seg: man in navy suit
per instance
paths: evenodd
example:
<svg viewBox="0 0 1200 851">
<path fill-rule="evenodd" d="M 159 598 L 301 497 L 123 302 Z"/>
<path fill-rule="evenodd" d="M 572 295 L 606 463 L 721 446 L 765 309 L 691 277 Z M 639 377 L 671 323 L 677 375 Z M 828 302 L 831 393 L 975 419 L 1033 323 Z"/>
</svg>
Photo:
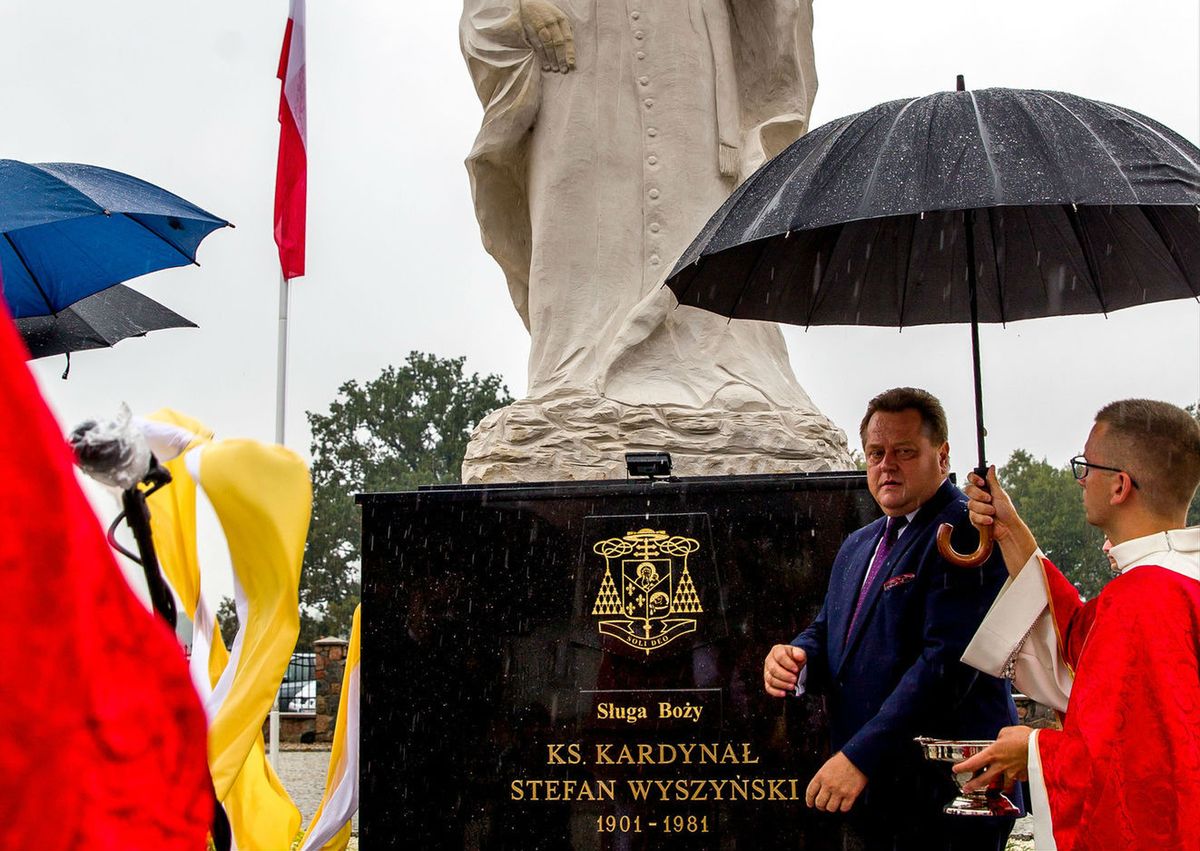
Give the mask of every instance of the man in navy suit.
<svg viewBox="0 0 1200 851">
<path fill-rule="evenodd" d="M 959 659 L 1007 575 L 998 551 L 980 568 L 954 567 L 939 556 L 935 536 L 943 521 L 967 532 L 958 547 L 973 550 L 964 494 L 948 480 L 949 454 L 945 413 L 937 399 L 922 389 L 896 388 L 872 398 L 860 427 L 869 489 L 885 516 L 850 534 L 835 559 L 824 604 L 815 621 L 789 644 L 774 645 L 764 663 L 765 690 L 775 698 L 808 693 L 825 695 L 834 753 L 818 771 L 807 788 L 807 805 L 828 812 L 849 813 L 842 825 L 847 849 L 909 849 L 913 851 L 1003 849 L 1014 820 L 1009 818 L 951 816 L 940 810 L 956 793 L 946 764 L 925 762 L 913 737 L 990 739 L 1016 718 L 1007 682 L 974 672 Z"/>
</svg>

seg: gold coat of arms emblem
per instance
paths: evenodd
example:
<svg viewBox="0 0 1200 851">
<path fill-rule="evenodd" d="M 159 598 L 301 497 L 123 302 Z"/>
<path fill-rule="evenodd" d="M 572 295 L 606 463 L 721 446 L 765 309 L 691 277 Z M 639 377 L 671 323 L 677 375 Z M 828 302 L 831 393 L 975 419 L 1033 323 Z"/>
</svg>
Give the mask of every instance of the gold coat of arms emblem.
<svg viewBox="0 0 1200 851">
<path fill-rule="evenodd" d="M 688 568 L 688 557 L 700 548 L 700 543 L 692 538 L 670 535 L 664 531 L 645 528 L 620 537 L 601 540 L 594 544 L 593 551 L 606 560 L 605 572 L 591 614 L 600 617 L 598 631 L 648 655 L 679 637 L 694 632 L 697 627 L 697 619 L 682 616 L 703 613 L 703 607 Z"/>
</svg>

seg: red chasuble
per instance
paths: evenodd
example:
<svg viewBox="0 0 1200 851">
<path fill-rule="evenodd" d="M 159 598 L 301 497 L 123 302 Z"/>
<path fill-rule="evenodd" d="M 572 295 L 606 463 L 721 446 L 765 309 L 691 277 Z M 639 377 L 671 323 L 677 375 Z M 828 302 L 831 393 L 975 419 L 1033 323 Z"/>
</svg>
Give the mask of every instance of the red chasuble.
<svg viewBox="0 0 1200 851">
<path fill-rule="evenodd" d="M 1149 849 L 1200 850 L 1200 582 L 1159 566 L 1139 565 L 1111 581 L 1088 609 L 1062 592 L 1057 582 L 1069 584 L 1048 561 L 1044 565 L 1065 659 L 1075 665 L 1075 676 L 1062 731 L 1040 730 L 1037 746 L 1058 851 Z"/>
<path fill-rule="evenodd" d="M 1085 640 L 1095 618 L 1099 597 L 1084 604 L 1080 599 L 1078 590 L 1047 558 L 1041 558 L 1047 594 L 1057 636 L 1060 656 L 1073 674 L 1078 666 Z"/>
<path fill-rule="evenodd" d="M 45 851 L 198 851 L 205 847 L 212 795 L 206 760 L 206 720 L 190 681 L 182 652 L 168 628 L 137 600 L 120 572 L 94 514 L 75 480 L 71 455 L 24 362 L 26 354 L 0 300 L 0 564 L 0 619 L 9 642 L 0 674 L 0 848 Z"/>
</svg>

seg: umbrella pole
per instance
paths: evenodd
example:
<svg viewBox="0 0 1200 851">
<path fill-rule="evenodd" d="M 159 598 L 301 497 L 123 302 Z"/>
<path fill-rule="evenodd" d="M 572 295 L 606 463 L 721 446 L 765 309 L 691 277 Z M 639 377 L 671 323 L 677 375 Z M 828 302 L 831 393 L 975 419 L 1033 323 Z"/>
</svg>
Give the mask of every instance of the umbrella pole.
<svg viewBox="0 0 1200 851">
<path fill-rule="evenodd" d="M 986 460 L 981 377 L 977 284 L 977 271 L 974 236 L 975 210 L 965 210 L 964 215 L 964 222 L 968 271 L 967 275 L 970 311 L 976 428 L 977 434 L 978 463 L 975 472 L 982 477 L 986 477 L 987 464 Z"/>
<path fill-rule="evenodd" d="M 977 272 L 974 233 L 975 210 L 969 209 L 963 211 L 966 244 L 968 293 L 971 323 L 972 350 L 978 458 L 978 465 L 974 472 L 986 481 L 987 466 L 985 448 L 985 433 L 983 417 L 977 290 Z M 983 563 L 991 555 L 992 545 L 990 528 L 979 528 L 979 544 L 974 552 L 966 554 L 958 553 L 951 544 L 952 524 L 944 523 L 939 528 L 937 539 L 939 553 L 949 562 L 961 567 L 974 567 Z"/>
</svg>

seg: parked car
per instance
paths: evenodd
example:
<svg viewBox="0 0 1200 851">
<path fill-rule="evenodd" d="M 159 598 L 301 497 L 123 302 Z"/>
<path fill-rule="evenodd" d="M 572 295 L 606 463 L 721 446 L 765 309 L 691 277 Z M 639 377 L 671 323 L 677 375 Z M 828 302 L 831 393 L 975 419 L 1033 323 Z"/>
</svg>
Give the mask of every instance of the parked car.
<svg viewBox="0 0 1200 851">
<path fill-rule="evenodd" d="M 316 685 L 315 681 L 307 681 L 302 684 L 300 688 L 290 700 L 287 705 L 287 711 L 292 712 L 315 712 Z"/>
</svg>

